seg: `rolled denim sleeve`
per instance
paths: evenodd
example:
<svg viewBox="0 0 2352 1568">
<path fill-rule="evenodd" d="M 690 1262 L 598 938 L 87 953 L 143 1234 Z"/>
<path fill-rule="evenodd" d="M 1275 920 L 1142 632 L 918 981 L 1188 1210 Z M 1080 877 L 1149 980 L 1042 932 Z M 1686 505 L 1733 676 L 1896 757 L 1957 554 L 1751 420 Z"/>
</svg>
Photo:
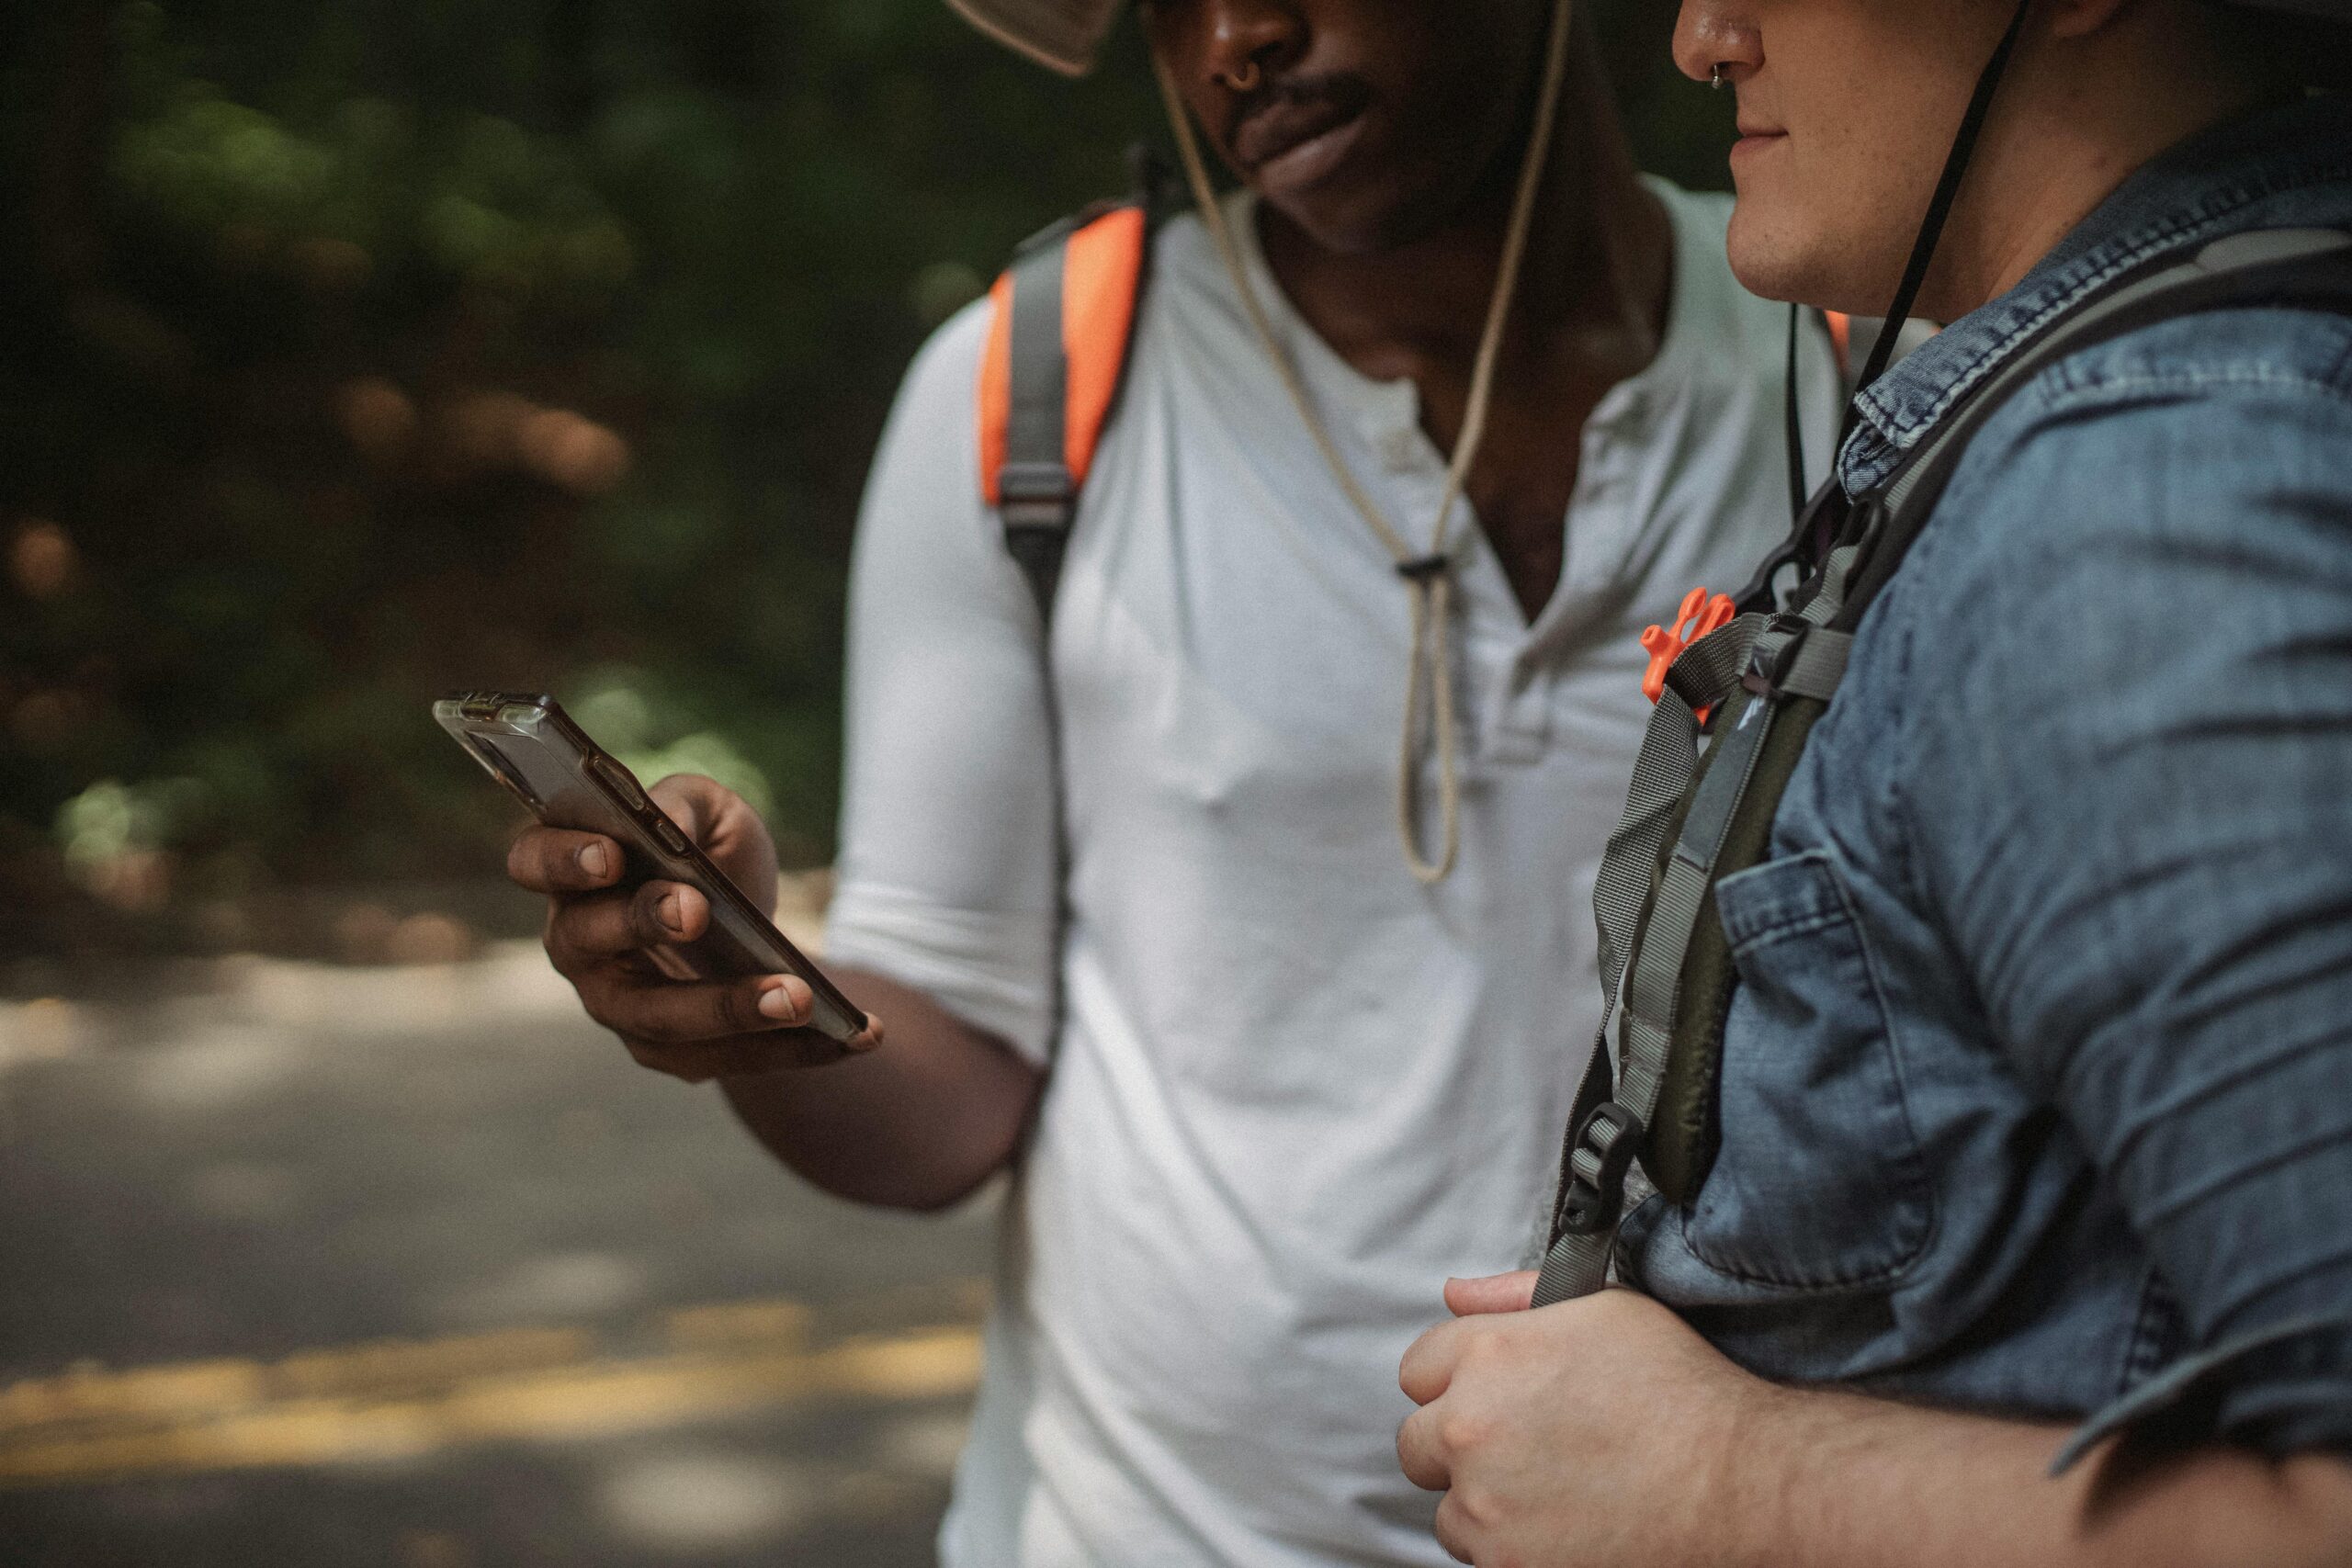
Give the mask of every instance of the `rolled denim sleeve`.
<svg viewBox="0 0 2352 1568">
<path fill-rule="evenodd" d="M 2352 1449 L 2352 329 L 2306 317 L 2297 348 L 2261 355 L 2263 374 L 2154 372 L 2130 354 L 2046 377 L 1990 425 L 1947 496 L 1947 511 L 1992 532 L 1966 549 L 1961 592 L 1919 612 L 1906 654 L 1925 699 L 1903 722 L 1905 810 L 1915 876 L 2017 1069 L 2060 1108 L 2183 1306 L 2197 1349 L 2094 1417 L 2078 1445 L 2159 1411 L 2262 1450 Z"/>
</svg>

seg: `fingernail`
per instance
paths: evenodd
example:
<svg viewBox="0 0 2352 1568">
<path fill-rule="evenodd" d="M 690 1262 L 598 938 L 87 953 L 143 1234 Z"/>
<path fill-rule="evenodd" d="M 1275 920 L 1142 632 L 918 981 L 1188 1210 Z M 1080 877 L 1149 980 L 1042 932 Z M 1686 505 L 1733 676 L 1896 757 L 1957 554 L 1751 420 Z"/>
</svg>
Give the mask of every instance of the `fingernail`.
<svg viewBox="0 0 2352 1568">
<path fill-rule="evenodd" d="M 662 896 L 658 906 L 658 918 L 665 928 L 683 934 L 684 927 L 681 894 L 673 892 Z"/>
<path fill-rule="evenodd" d="M 602 877 L 609 874 L 610 866 L 609 850 L 602 842 L 584 845 L 576 854 L 576 861 L 580 868 L 590 876 Z"/>
<path fill-rule="evenodd" d="M 757 1001 L 758 1010 L 764 1016 L 781 1021 L 798 1021 L 804 1014 L 805 1005 L 795 994 L 795 986 L 787 980 L 778 984 L 762 993 Z"/>
</svg>

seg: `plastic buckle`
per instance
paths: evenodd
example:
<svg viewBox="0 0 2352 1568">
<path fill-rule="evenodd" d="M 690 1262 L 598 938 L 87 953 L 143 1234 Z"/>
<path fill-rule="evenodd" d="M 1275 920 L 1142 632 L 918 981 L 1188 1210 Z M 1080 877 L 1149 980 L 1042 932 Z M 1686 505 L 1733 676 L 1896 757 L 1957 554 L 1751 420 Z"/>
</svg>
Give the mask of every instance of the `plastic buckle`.
<svg viewBox="0 0 2352 1568">
<path fill-rule="evenodd" d="M 1595 1107 L 1583 1120 L 1571 1142 L 1571 1177 L 1562 1206 L 1560 1227 L 1563 1234 L 1596 1235 L 1616 1223 L 1622 1212 L 1624 1179 L 1647 1134 L 1640 1117 L 1612 1100 Z M 1595 1171 L 1589 1179 L 1576 1169 L 1577 1156 L 1588 1153 L 1595 1157 Z"/>
<path fill-rule="evenodd" d="M 1773 616 L 1759 635 L 1750 655 L 1748 670 L 1742 676 L 1742 686 L 1747 691 L 1770 702 L 1777 698 L 1781 683 L 1787 679 L 1814 626 L 1800 615 L 1783 614 Z"/>
<path fill-rule="evenodd" d="M 999 511 L 1006 526 L 1012 528 L 1035 528 L 1059 532 L 1068 529 L 1075 505 L 1076 485 L 1070 471 L 1064 464 L 1006 462 L 998 473 Z"/>
<path fill-rule="evenodd" d="M 1651 660 L 1643 680 L 1643 692 L 1655 705 L 1662 698 L 1670 667 L 1685 650 L 1730 623 L 1737 615 L 1736 607 L 1729 597 L 1701 587 L 1692 589 L 1684 598 L 1670 626 L 1653 625 L 1641 635 L 1640 644 Z M 1713 706 L 1697 712 L 1698 723 L 1705 725 Z"/>
</svg>

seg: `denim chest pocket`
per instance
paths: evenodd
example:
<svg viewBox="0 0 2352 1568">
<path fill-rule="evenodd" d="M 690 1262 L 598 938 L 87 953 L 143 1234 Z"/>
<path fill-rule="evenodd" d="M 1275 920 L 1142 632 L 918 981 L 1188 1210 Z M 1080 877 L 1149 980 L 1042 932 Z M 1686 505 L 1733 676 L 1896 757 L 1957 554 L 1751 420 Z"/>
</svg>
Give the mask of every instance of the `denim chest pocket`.
<svg viewBox="0 0 2352 1568">
<path fill-rule="evenodd" d="M 1720 1068 L 1720 1151 L 1683 1226 L 1686 1244 L 1697 1259 L 1727 1275 L 1760 1284 L 1801 1288 L 1854 1288 L 1891 1282 L 1926 1251 L 1935 1228 L 1935 1195 L 1908 1107 L 1883 998 L 1848 888 L 1829 854 L 1816 851 L 1763 863 L 1725 878 L 1716 888 L 1718 910 L 1739 976 Z"/>
</svg>

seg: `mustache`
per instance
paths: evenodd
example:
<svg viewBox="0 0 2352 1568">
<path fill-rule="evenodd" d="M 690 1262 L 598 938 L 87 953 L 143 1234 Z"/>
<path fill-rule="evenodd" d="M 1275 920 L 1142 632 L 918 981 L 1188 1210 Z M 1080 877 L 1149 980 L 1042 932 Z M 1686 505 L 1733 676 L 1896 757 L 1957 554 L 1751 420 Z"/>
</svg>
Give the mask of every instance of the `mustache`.
<svg viewBox="0 0 2352 1568">
<path fill-rule="evenodd" d="M 1373 96 L 1370 84 L 1353 73 L 1333 73 L 1317 75 L 1270 77 L 1248 94 L 1237 96 L 1223 126 L 1224 142 L 1229 148 L 1235 144 L 1244 125 L 1262 113 L 1278 108 L 1312 109 L 1325 107 L 1349 118 L 1362 111 Z"/>
</svg>

